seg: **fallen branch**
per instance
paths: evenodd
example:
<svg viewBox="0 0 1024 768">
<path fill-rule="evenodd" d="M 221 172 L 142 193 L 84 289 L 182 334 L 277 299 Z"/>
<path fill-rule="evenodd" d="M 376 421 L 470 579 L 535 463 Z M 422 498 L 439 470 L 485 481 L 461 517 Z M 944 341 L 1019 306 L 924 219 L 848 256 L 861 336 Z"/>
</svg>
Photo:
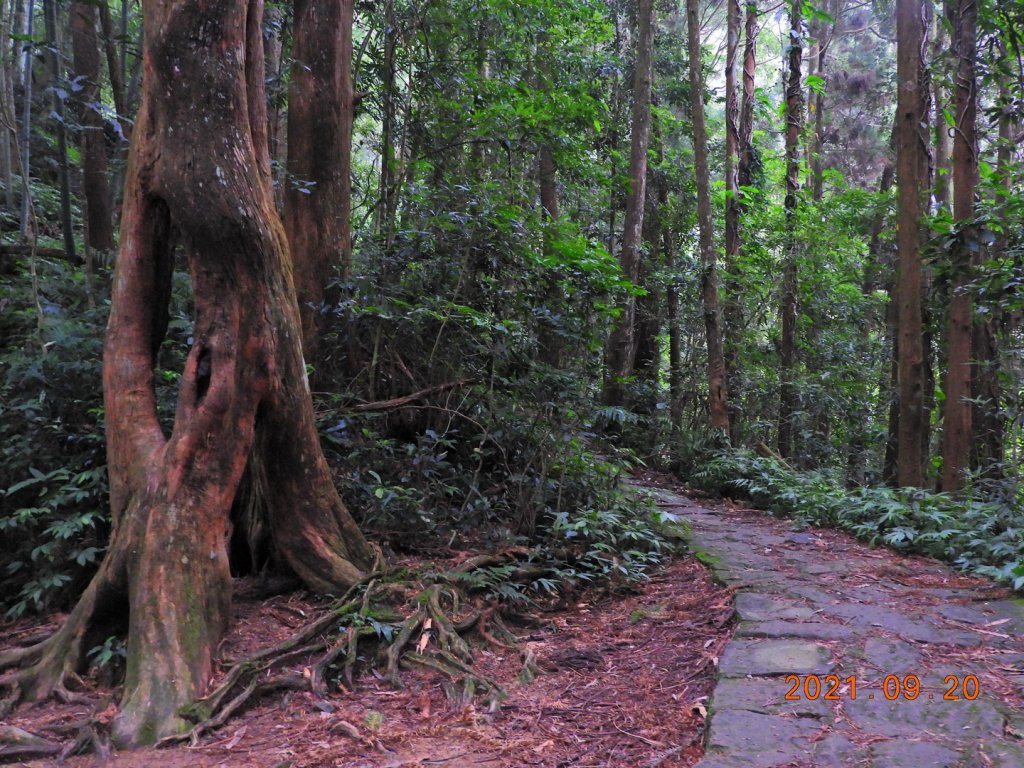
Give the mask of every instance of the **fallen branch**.
<svg viewBox="0 0 1024 768">
<path fill-rule="evenodd" d="M 403 407 L 422 399 L 437 394 L 462 386 L 474 383 L 474 379 L 467 378 L 459 380 L 448 382 L 428 388 L 403 396 L 386 400 L 357 404 L 344 409 L 358 413 L 387 411 Z"/>
<path fill-rule="evenodd" d="M 774 459 L 788 469 L 792 470 L 793 468 L 780 454 L 773 450 L 763 442 L 758 441 L 754 446 L 754 451 L 759 457 Z"/>
<path fill-rule="evenodd" d="M 14 244 L 0 244 L 0 257 L 35 256 L 39 257 L 56 259 L 66 261 L 75 265 L 79 265 L 83 263 L 82 258 L 76 255 L 74 258 L 68 258 L 66 253 L 62 248 L 42 247 L 34 247 L 30 245 Z"/>
</svg>

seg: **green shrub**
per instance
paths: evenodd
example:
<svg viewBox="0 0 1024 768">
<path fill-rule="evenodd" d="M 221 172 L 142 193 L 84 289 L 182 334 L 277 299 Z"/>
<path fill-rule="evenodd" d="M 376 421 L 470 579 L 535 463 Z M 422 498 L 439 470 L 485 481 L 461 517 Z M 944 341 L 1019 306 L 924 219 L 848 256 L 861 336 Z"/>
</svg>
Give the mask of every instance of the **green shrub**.
<svg viewBox="0 0 1024 768">
<path fill-rule="evenodd" d="M 31 300 L 32 291 L 24 275 L 0 286 L 0 301 L 13 309 L 4 315 L 2 334 L 6 341 L 0 352 L 3 374 L 0 380 L 0 533 L 5 543 L 0 569 L 0 604 L 13 616 L 72 599 L 101 558 L 107 535 L 108 507 L 101 382 L 102 331 L 107 316 L 103 298 L 94 309 L 87 305 L 82 275 L 63 263 L 38 260 L 40 313 Z"/>
<path fill-rule="evenodd" d="M 845 491 L 834 477 L 818 472 L 797 472 L 772 458 L 764 458 L 742 451 L 715 454 L 689 478 L 696 485 L 712 493 L 743 497 L 775 514 L 790 517 L 801 523 L 846 530 L 872 545 L 884 544 L 899 550 L 928 555 L 953 563 L 964 571 L 982 574 L 1021 589 L 1024 582 L 1024 490 L 1016 481 L 1007 480 L 997 484 L 976 485 L 961 497 L 907 488 L 868 487 Z"/>
</svg>

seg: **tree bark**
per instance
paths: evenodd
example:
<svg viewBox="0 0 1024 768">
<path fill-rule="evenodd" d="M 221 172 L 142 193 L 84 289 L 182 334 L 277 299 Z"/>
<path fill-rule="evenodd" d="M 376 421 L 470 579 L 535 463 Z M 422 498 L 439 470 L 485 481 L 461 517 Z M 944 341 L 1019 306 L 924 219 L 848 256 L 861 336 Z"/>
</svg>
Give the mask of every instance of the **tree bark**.
<svg viewBox="0 0 1024 768">
<path fill-rule="evenodd" d="M 650 107 L 653 77 L 654 7 L 653 0 L 639 0 L 636 66 L 634 75 L 629 182 L 619 262 L 626 278 L 635 284 L 639 277 L 643 220 L 646 191 L 647 154 L 650 130 Z M 633 371 L 635 348 L 635 326 L 636 302 L 634 297 L 627 297 L 606 346 L 606 367 L 603 400 L 607 405 L 623 405 L 625 398 L 625 383 Z"/>
<path fill-rule="evenodd" d="M 537 152 L 538 180 L 538 189 L 543 221 L 543 254 L 548 259 L 554 259 L 553 242 L 559 215 L 556 162 L 550 141 L 545 138 L 540 141 Z M 540 359 L 546 364 L 557 368 L 561 362 L 563 344 L 555 326 L 555 312 L 548 318 L 542 319 L 539 334 Z M 536 84 L 540 92 L 550 91 L 550 60 L 551 52 L 547 33 L 543 32 L 538 35 L 537 45 Z M 544 287 L 546 304 L 550 307 L 557 302 L 558 287 L 553 277 L 548 276 Z"/>
<path fill-rule="evenodd" d="M 12 11 L 9 17 L 6 8 L 7 2 L 0 2 L 0 76 L 0 173 L 5 189 L 5 206 L 13 212 L 15 206 L 14 187 L 14 171 L 15 161 L 18 155 L 17 148 L 16 120 L 13 115 L 14 103 L 14 95 L 13 82 L 15 77 L 17 54 L 17 47 L 11 48 L 8 43 L 10 39 L 15 5 L 20 0 L 11 0 Z"/>
<path fill-rule="evenodd" d="M 22 241 L 27 242 L 30 238 L 30 219 L 32 194 L 30 180 L 31 139 L 33 69 L 32 47 L 25 46 L 23 57 L 22 76 L 23 80 L 22 105 L 22 117 L 20 143 L 21 154 L 20 159 L 21 193 L 19 227 L 19 234 Z M 30 12 L 25 14 L 25 33 L 30 39 L 33 34 L 34 14 Z"/>
<path fill-rule="evenodd" d="M 322 325 L 321 307 L 328 297 L 327 288 L 335 268 L 346 278 L 351 268 L 351 148 L 353 112 L 353 89 L 351 76 L 353 0 L 294 0 L 293 64 L 289 89 L 288 150 L 289 183 L 285 193 L 284 221 L 294 259 L 295 281 L 302 321 L 303 346 L 307 359 L 313 359 Z"/>
<path fill-rule="evenodd" d="M 813 127 L 810 145 L 811 199 L 819 203 L 823 198 L 823 185 L 824 181 L 823 168 L 825 102 L 826 89 L 821 87 L 808 94 L 808 102 L 810 106 L 809 114 Z M 825 3 L 827 11 L 833 15 L 833 21 L 826 37 L 824 37 L 825 27 L 819 23 L 815 32 L 816 41 L 812 58 L 815 75 L 823 80 L 827 77 L 825 68 L 828 52 L 840 29 L 840 23 L 845 9 L 843 0 Z"/>
<path fill-rule="evenodd" d="M 948 94 L 943 84 L 943 77 L 932 76 L 931 80 L 932 84 L 935 119 L 934 124 L 934 190 L 935 202 L 938 209 L 948 211 L 950 206 L 950 161 L 951 157 L 950 142 L 950 130 L 946 116 L 946 110 L 948 106 Z M 937 12 L 933 17 L 933 27 L 934 40 L 932 48 L 933 60 L 938 60 L 948 47 L 948 35 L 945 25 L 940 21 Z"/>
<path fill-rule="evenodd" d="M 897 5 L 897 146 L 899 275 L 898 280 L 899 311 L 898 315 L 899 337 L 898 343 L 899 423 L 897 454 L 897 481 L 899 485 L 919 487 L 923 484 L 924 382 L 924 354 L 922 334 L 920 228 L 923 183 L 921 169 L 927 139 L 922 134 L 926 96 L 921 90 L 923 62 L 921 58 L 924 30 L 920 3 L 915 0 L 898 0 Z"/>
<path fill-rule="evenodd" d="M 384 46 L 381 64 L 382 92 L 381 145 L 378 214 L 378 233 L 382 237 L 386 251 L 391 248 L 397 208 L 397 186 L 396 173 L 398 162 L 394 140 L 396 116 L 396 54 L 398 30 L 396 24 L 393 0 L 386 0 L 384 7 Z"/>
<path fill-rule="evenodd" d="M 227 549 L 232 501 L 252 455 L 266 468 L 266 519 L 280 557 L 313 590 L 336 593 L 359 581 L 375 561 L 374 550 L 362 537 L 335 490 L 318 440 L 301 348 L 300 323 L 286 238 L 273 206 L 267 145 L 260 0 L 221 0 L 201 7 L 186 0 L 144 0 L 143 95 L 130 154 L 121 241 L 104 352 L 104 386 L 113 535 L 101 568 L 61 630 L 44 644 L 17 656 L 35 665 L 4 677 L 34 699 L 59 689 L 65 676 L 82 667 L 98 633 L 108 633 L 128 607 L 127 669 L 122 702 L 112 727 L 116 743 L 125 746 L 147 743 L 183 729 L 179 709 L 203 693 L 211 676 L 215 652 L 229 617 L 231 583 Z M 166 329 L 173 258 L 172 231 L 188 257 L 196 313 L 193 344 L 181 378 L 177 411 L 169 438 L 158 421 L 153 381 L 157 353 Z"/>
<path fill-rule="evenodd" d="M 110 192 L 107 179 L 108 158 L 104 130 L 104 120 L 95 107 L 100 98 L 101 64 L 97 29 L 98 14 L 96 5 L 80 2 L 73 2 L 70 9 L 74 71 L 80 81 L 80 88 L 74 95 L 81 130 L 79 141 L 82 152 L 83 193 L 86 211 L 86 243 L 92 249 L 107 251 L 114 247 L 113 219 Z"/>
<path fill-rule="evenodd" d="M 272 5 L 265 9 L 265 29 L 264 48 L 265 66 L 267 74 L 268 108 L 268 143 L 274 177 L 275 202 L 281 211 L 284 206 L 284 195 L 288 184 L 287 161 L 287 125 L 286 92 L 284 72 L 285 51 L 286 16 L 284 6 Z"/>
<path fill-rule="evenodd" d="M 104 51 L 112 96 L 119 123 L 126 140 L 130 133 L 130 123 L 127 117 L 128 108 L 126 99 L 125 78 L 123 63 L 118 54 L 112 20 L 108 2 L 104 1 L 98 4 L 98 12 L 100 24 L 102 31 Z"/>
<path fill-rule="evenodd" d="M 1004 475 L 1004 459 L 1005 417 L 1001 407 L 999 344 L 998 331 L 1006 325 L 1007 312 L 996 303 L 987 312 L 975 314 L 972 330 L 972 346 L 974 361 L 972 380 L 972 423 L 973 433 L 971 457 L 971 467 L 986 478 L 997 479 Z M 1005 199 L 1010 199 L 1013 190 L 1014 174 L 1012 167 L 1013 120 L 1005 105 L 1012 104 L 1013 98 L 1005 76 L 1000 80 L 998 104 L 1004 105 L 999 117 L 996 166 Z M 1008 246 L 1008 238 L 1004 234 L 995 241 L 994 250 L 1005 259 Z M 1006 56 L 1005 43 L 1000 48 L 1000 55 Z M 997 194 L 996 205 L 1001 200 Z"/>
<path fill-rule="evenodd" d="M 724 169 L 726 193 L 724 235 L 726 277 L 724 283 L 725 292 L 723 312 L 723 351 L 727 388 L 731 395 L 729 412 L 730 438 L 735 443 L 737 436 L 738 410 L 733 402 L 738 392 L 740 334 L 742 323 L 739 271 L 739 259 L 741 247 L 740 230 L 741 209 L 738 172 L 740 137 L 737 65 L 741 24 L 739 0 L 727 0 L 727 22 L 725 84 L 725 157 Z"/>
<path fill-rule="evenodd" d="M 803 21 L 801 0 L 793 0 L 791 7 L 785 117 L 786 121 L 786 194 L 785 199 L 786 239 L 782 283 L 780 369 L 780 404 L 778 426 L 778 452 L 784 458 L 790 458 L 793 450 L 793 420 L 797 404 L 795 376 L 798 273 L 799 246 L 796 235 L 796 221 L 800 184 L 800 141 L 803 125 L 804 111 L 801 78 Z"/>
<path fill-rule="evenodd" d="M 643 241 L 647 250 L 647 256 L 641 263 L 639 281 L 646 293 L 637 298 L 635 369 L 638 381 L 644 383 L 643 392 L 642 413 L 653 414 L 661 357 L 659 339 L 661 330 L 660 291 L 655 279 L 658 256 L 661 245 L 661 222 L 656 190 L 657 184 L 654 179 L 654 170 L 649 164 L 647 173 L 646 206 L 642 230 Z M 660 144 L 657 128 L 653 128 L 654 142 Z"/>
<path fill-rule="evenodd" d="M 697 197 L 699 247 L 702 269 L 702 296 L 707 355 L 708 404 L 711 426 L 728 440 L 729 429 L 725 361 L 722 345 L 721 310 L 719 303 L 717 261 L 713 235 L 707 141 L 704 109 L 699 10 L 698 0 L 687 0 L 688 49 L 691 115 Z"/>
<path fill-rule="evenodd" d="M 44 21 L 48 46 L 48 55 L 50 72 L 53 88 L 53 101 L 54 131 L 57 138 L 59 171 L 58 175 L 61 205 L 61 218 L 64 249 L 73 261 L 76 248 L 75 244 L 71 203 L 70 180 L 70 170 L 67 146 L 67 133 L 64 115 L 64 103 L 57 87 L 64 74 L 59 52 L 60 48 L 57 13 L 57 0 L 44 0 Z"/>
<path fill-rule="evenodd" d="M 969 464 L 972 433 L 971 386 L 972 370 L 972 331 L 973 301 L 968 287 L 973 251 L 980 249 L 980 238 L 973 223 L 975 191 L 978 183 L 976 66 L 977 50 L 977 0 L 951 0 L 953 50 L 958 62 L 955 84 L 955 132 L 953 144 L 953 215 L 958 224 L 959 236 L 951 254 L 953 277 L 949 302 L 947 340 L 948 349 L 942 441 L 943 467 L 941 485 L 942 491 L 956 491 L 962 487 Z"/>
</svg>

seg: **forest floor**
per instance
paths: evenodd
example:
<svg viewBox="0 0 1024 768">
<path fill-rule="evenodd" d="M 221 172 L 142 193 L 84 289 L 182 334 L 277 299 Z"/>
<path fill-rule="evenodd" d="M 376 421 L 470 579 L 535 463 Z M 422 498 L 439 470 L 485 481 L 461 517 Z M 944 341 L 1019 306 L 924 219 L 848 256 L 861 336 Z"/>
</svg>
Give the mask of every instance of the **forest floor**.
<svg viewBox="0 0 1024 768">
<path fill-rule="evenodd" d="M 669 478 L 648 474 L 633 481 L 652 488 L 657 504 L 689 522 L 691 555 L 679 556 L 634 589 L 619 595 L 579 591 L 546 610 L 535 609 L 508 623 L 520 641 L 515 651 L 479 641 L 474 645 L 477 668 L 503 685 L 510 697 L 493 712 L 482 699 L 451 699 L 439 674 L 417 668 L 403 672 L 403 689 L 394 690 L 370 668 L 356 677 L 354 686 L 320 698 L 304 692 L 271 695 L 195 744 L 117 755 L 105 763 L 126 768 L 209 768 L 402 767 L 487 768 L 544 767 L 682 768 L 1021 768 L 1024 758 L 1024 601 L 983 579 L 969 578 L 936 561 L 867 546 L 844 533 L 819 529 L 800 530 L 791 523 L 733 503 L 700 500 Z M 224 656 L 237 658 L 283 639 L 327 608 L 303 592 L 257 600 L 240 588 L 233 631 L 223 645 Z M 97 687 L 88 705 L 42 704 L 16 710 L 6 723 L 52 738 L 63 727 L 103 710 L 114 691 Z M 12 641 L 47 628 L 23 621 L 0 629 Z M 541 671 L 535 680 L 522 684 L 523 654 L 532 652 Z M 95 755 L 66 758 L 71 768 L 97 765 Z M 470 553 L 450 553 L 449 567 Z M 29 766 L 55 765 L 51 760 L 22 763 Z"/>
<path fill-rule="evenodd" d="M 130 768 L 311 768 L 325 766 L 392 768 L 417 766 L 511 768 L 521 766 L 646 766 L 664 768 L 691 766 L 703 755 L 704 720 L 719 654 L 731 635 L 732 591 L 715 584 L 708 569 L 691 556 L 678 556 L 646 581 L 615 595 L 593 591 L 578 592 L 546 610 L 534 609 L 506 622 L 519 639 L 518 649 L 503 649 L 478 639 L 474 646 L 476 668 L 501 683 L 510 696 L 492 713 L 480 695 L 470 701 L 447 697 L 441 674 L 417 668 L 402 671 L 403 689 L 395 690 L 371 668 L 356 676 L 353 690 L 342 689 L 320 699 L 308 692 L 273 693 L 196 744 L 118 754 L 99 764 Z M 238 584 L 233 627 L 221 650 L 226 658 L 241 658 L 282 640 L 325 611 L 326 604 L 302 592 L 259 600 L 247 596 L 246 584 Z M 89 692 L 89 702 L 78 705 L 49 702 L 16 709 L 6 723 L 54 740 L 55 733 L 104 709 L 115 691 L 100 686 Z M 0 636 L 13 641 L 55 627 L 24 621 L 0 627 Z M 524 653 L 532 651 L 540 672 L 530 684 L 519 682 Z M 60 764 L 73 768 L 98 765 L 96 755 L 70 756 Z M 19 764 L 48 767 L 58 762 L 52 757 Z M 450 563 L 437 562 L 444 569 L 468 554 L 454 554 Z M 413 567 L 422 563 L 410 559 L 400 564 Z M 304 661 L 298 660 L 292 668 L 301 673 Z"/>
</svg>

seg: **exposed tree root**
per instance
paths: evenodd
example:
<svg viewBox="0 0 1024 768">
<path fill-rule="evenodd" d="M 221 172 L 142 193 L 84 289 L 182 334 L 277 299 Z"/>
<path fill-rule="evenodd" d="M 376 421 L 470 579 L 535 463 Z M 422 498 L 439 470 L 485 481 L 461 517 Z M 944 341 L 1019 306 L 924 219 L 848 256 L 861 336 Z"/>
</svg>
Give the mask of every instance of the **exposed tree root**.
<svg viewBox="0 0 1024 768">
<path fill-rule="evenodd" d="M 195 740 L 219 727 L 263 695 L 282 690 L 307 690 L 324 697 L 332 686 L 353 688 L 357 666 L 372 658 L 383 669 L 385 679 L 394 687 L 402 687 L 401 669 L 422 667 L 445 676 L 448 694 L 464 701 L 478 694 L 486 696 L 492 709 L 507 695 L 500 685 L 475 667 L 473 653 L 466 637 L 473 631 L 489 645 L 508 650 L 516 645 L 516 638 L 502 622 L 496 606 L 467 600 L 461 579 L 469 570 L 515 559 L 507 552 L 497 558 L 473 559 L 446 576 L 434 572 L 417 585 L 404 572 L 374 573 L 350 589 L 326 614 L 302 626 L 288 638 L 247 658 L 228 662 L 226 675 L 210 693 L 177 712 L 189 729 L 160 740 L 162 745 Z M 87 649 L 96 642 L 94 624 L 111 609 L 118 581 L 108 580 L 91 585 L 60 630 L 36 645 L 13 649 L 0 655 L 0 686 L 6 687 L 8 696 L 0 700 L 0 717 L 22 700 L 37 700 L 51 695 L 68 702 L 83 700 L 74 690 L 86 687 L 76 674 L 85 666 Z M 91 749 L 101 753 L 108 748 L 111 714 L 118 711 L 110 707 L 79 728 L 62 753 L 71 754 Z M 529 657 L 523 663 L 529 677 L 537 673 Z M 527 565 L 524 578 L 535 575 Z"/>
<path fill-rule="evenodd" d="M 390 685 L 401 688 L 401 669 L 418 666 L 442 674 L 449 680 L 451 693 L 465 700 L 479 693 L 486 696 L 492 709 L 507 696 L 501 685 L 474 667 L 473 653 L 464 636 L 474 630 L 488 643 L 504 649 L 514 647 L 516 638 L 499 619 L 496 607 L 464 607 L 465 599 L 456 586 L 434 583 L 425 586 L 410 602 L 408 588 L 399 588 L 390 574 L 378 574 L 351 589 L 328 613 L 302 627 L 288 639 L 249 658 L 233 662 L 221 683 L 204 697 L 180 712 L 193 725 L 189 731 L 160 740 L 160 746 L 189 741 L 195 743 L 201 736 L 216 729 L 261 696 L 279 690 L 308 690 L 319 696 L 327 694 L 332 682 L 352 688 L 357 664 L 374 653 Z M 303 662 L 302 671 L 285 669 L 296 662 Z M 396 627 L 395 618 L 405 612 L 405 617 Z M 393 605 L 400 595 L 404 607 Z"/>
<path fill-rule="evenodd" d="M 0 761 L 23 760 L 40 757 L 46 757 L 55 755 L 61 752 L 61 746 L 37 735 L 13 726 L 0 725 Z"/>
</svg>

